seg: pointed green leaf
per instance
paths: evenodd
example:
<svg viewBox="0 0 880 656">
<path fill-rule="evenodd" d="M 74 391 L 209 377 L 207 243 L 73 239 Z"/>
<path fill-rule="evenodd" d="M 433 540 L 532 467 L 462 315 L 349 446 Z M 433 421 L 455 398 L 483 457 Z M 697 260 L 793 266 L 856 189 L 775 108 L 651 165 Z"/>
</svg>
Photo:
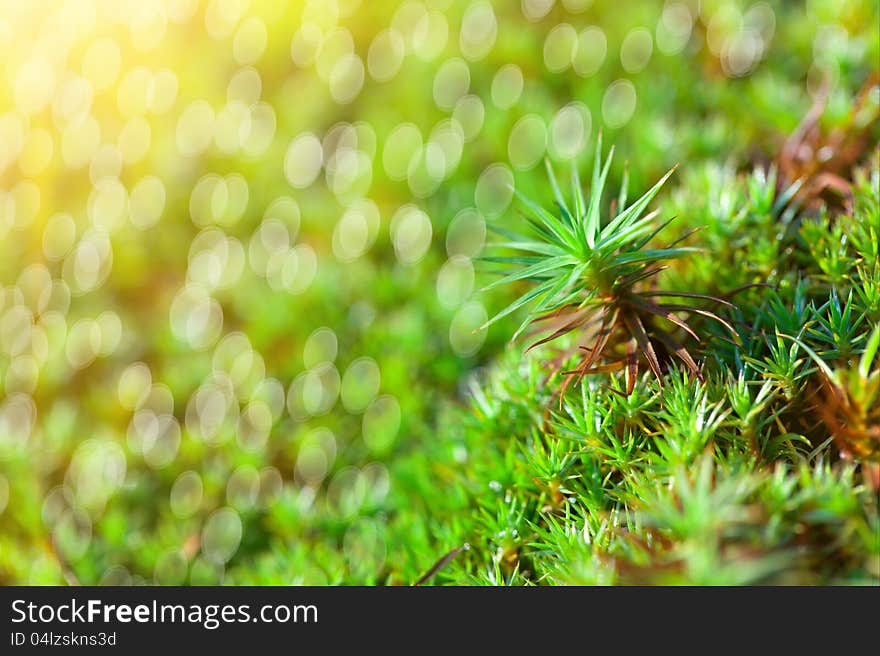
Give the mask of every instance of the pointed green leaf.
<svg viewBox="0 0 880 656">
<path fill-rule="evenodd" d="M 553 288 L 555 281 L 551 279 L 537 286 L 522 296 L 499 312 L 481 326 L 478 330 L 482 330 L 504 317 L 512 313 L 521 307 Z"/>
<path fill-rule="evenodd" d="M 531 265 L 544 260 L 544 257 L 537 255 L 535 256 L 482 256 L 475 258 L 478 262 L 509 264 L 514 264 Z"/>
<path fill-rule="evenodd" d="M 597 248 L 604 251 L 623 248 L 633 241 L 650 234 L 654 230 L 653 222 L 660 210 L 654 210 L 641 218 L 624 226 L 623 229 L 612 233 L 603 230 L 602 237 L 597 245 Z"/>
<path fill-rule="evenodd" d="M 585 241 L 584 228 L 584 223 L 585 201 L 578 168 L 576 163 L 572 161 L 571 168 L 571 182 L 575 216 L 574 223 L 575 229 L 582 243 Z"/>
<path fill-rule="evenodd" d="M 689 247 L 681 247 L 669 249 L 651 249 L 638 251 L 628 252 L 615 256 L 615 264 L 627 264 L 651 261 L 656 261 L 679 258 L 689 253 L 699 251 L 699 248 Z"/>
<path fill-rule="evenodd" d="M 863 379 L 867 379 L 870 374 L 870 370 L 875 356 L 880 346 L 880 325 L 878 325 L 872 333 L 869 339 L 865 350 L 860 359 L 859 366 L 859 374 Z"/>
<path fill-rule="evenodd" d="M 516 191 L 517 198 L 530 210 L 533 225 L 541 232 L 546 235 L 550 235 L 556 239 L 560 244 L 564 244 L 575 251 L 579 250 L 573 234 L 563 221 L 549 213 L 547 210 L 536 203 L 520 192 Z"/>
<path fill-rule="evenodd" d="M 570 256 L 566 255 L 542 260 L 532 266 L 528 266 L 491 283 L 483 288 L 483 291 L 491 289 L 515 281 L 530 278 L 561 268 L 574 265 L 578 262 Z"/>
<path fill-rule="evenodd" d="M 570 218 L 572 217 L 572 213 L 568 207 L 563 196 L 553 169 L 549 159 L 545 159 L 545 166 L 553 193 L 555 201 L 560 208 Z"/>
<path fill-rule="evenodd" d="M 664 221 L 655 229 L 651 233 L 644 237 L 633 246 L 633 250 L 639 250 L 649 243 L 653 238 L 673 221 L 676 217 L 673 217 L 665 221 Z"/>
<path fill-rule="evenodd" d="M 513 341 L 517 339 L 531 322 L 533 317 L 537 314 L 543 313 L 550 306 L 557 307 L 563 304 L 558 300 L 561 293 L 565 291 L 566 280 L 562 277 L 555 281 L 555 286 L 553 280 L 549 280 L 541 285 L 547 287 L 535 308 L 529 314 L 519 326 L 512 337 Z"/>
<path fill-rule="evenodd" d="M 620 190 L 619 192 L 617 209 L 618 213 L 622 213 L 626 207 L 627 195 L 629 178 L 628 169 L 628 164 L 625 163 Z"/>
<path fill-rule="evenodd" d="M 530 240 L 523 238 L 522 240 L 503 242 L 494 242 L 488 245 L 494 248 L 505 248 L 535 253 L 542 255 L 554 256 L 567 254 L 568 251 L 555 244 Z"/>
<path fill-rule="evenodd" d="M 612 235 L 619 227 L 625 225 L 639 217 L 645 208 L 657 194 L 668 179 L 676 169 L 677 165 L 671 169 L 650 189 L 627 209 L 620 212 L 602 231 L 603 237 Z"/>
<path fill-rule="evenodd" d="M 600 205 L 605 183 L 614 153 L 613 145 L 610 150 L 604 166 L 600 169 L 600 159 L 601 137 L 597 146 L 593 175 L 593 182 L 590 192 L 590 202 L 584 220 L 584 231 L 589 248 L 593 248 L 596 242 L 596 238 L 600 233 L 601 220 L 600 213 Z"/>
</svg>

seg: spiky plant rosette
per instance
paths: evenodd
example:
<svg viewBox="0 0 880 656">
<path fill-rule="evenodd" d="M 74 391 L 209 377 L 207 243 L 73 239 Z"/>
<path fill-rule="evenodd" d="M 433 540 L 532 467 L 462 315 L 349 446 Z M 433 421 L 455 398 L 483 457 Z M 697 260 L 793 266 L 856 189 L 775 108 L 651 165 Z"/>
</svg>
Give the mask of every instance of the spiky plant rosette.
<svg viewBox="0 0 880 656">
<path fill-rule="evenodd" d="M 648 247 L 651 242 L 673 219 L 657 222 L 658 211 L 647 208 L 676 168 L 671 169 L 643 195 L 627 206 L 627 176 L 625 172 L 617 199 L 610 204 L 612 217 L 603 222 L 602 199 L 614 151 L 612 146 L 603 166 L 601 133 L 597 140 L 591 187 L 586 198 L 576 165 L 571 169 L 571 204 L 564 197 L 550 163 L 547 168 L 556 207 L 553 212 L 516 191 L 532 231 L 532 236 L 512 232 L 497 226 L 491 228 L 506 239 L 492 246 L 519 251 L 516 255 L 488 256 L 484 260 L 505 265 L 502 277 L 484 289 L 527 280 L 533 286 L 488 321 L 487 326 L 527 305 L 531 309 L 512 339 L 517 339 L 529 326 L 542 335 L 529 349 L 576 332 L 581 359 L 574 369 L 565 372 L 565 381 L 559 392 L 561 401 L 567 388 L 589 374 L 625 370 L 628 395 L 633 389 L 643 360 L 660 383 L 674 358 L 679 359 L 690 373 L 702 380 L 701 368 L 683 341 L 701 339 L 683 315 L 701 315 L 721 323 L 736 338 L 734 327 L 710 310 L 687 303 L 690 298 L 731 306 L 725 299 L 691 292 L 657 289 L 655 277 L 673 261 L 698 249 L 680 244 L 691 232 L 662 247 Z"/>
</svg>

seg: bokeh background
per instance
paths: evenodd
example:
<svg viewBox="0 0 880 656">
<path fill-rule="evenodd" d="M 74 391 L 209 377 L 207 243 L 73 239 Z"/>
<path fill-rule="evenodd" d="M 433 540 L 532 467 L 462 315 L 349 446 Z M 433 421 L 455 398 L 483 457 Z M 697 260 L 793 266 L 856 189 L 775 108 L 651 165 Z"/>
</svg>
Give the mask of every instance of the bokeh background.
<svg viewBox="0 0 880 656">
<path fill-rule="evenodd" d="M 547 0 L 267 1 L 249 0 L 0 0 L 0 495 L 0 583 L 251 583 L 272 584 L 411 583 L 440 556 L 448 517 L 432 514 L 431 495 L 445 495 L 440 471 L 468 466 L 466 453 L 429 451 L 441 408 L 460 399 L 467 374 L 503 351 L 517 319 L 480 328 L 511 292 L 477 293 L 484 277 L 477 259 L 491 224 L 511 217 L 512 187 L 545 198 L 543 163 L 585 165 L 599 129 L 619 152 L 611 177 L 618 179 L 625 164 L 636 189 L 674 165 L 711 161 L 743 168 L 770 158 L 827 85 L 826 124 L 846 118 L 858 88 L 878 63 L 877 3 L 873 0 L 792 2 Z"/>
</svg>

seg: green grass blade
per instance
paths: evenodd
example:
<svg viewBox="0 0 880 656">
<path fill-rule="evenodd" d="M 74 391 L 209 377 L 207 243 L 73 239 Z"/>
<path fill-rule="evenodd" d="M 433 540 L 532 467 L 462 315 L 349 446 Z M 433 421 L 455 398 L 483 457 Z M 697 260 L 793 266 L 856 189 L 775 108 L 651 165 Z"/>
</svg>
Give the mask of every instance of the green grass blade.
<svg viewBox="0 0 880 656">
<path fill-rule="evenodd" d="M 600 168 L 601 137 L 600 136 L 597 146 L 593 175 L 593 182 L 590 192 L 590 202 L 584 220 L 584 232 L 588 246 L 592 249 L 595 245 L 597 237 L 600 233 L 601 221 L 600 213 L 602 196 L 606 179 L 614 153 L 614 146 L 610 149 L 604 166 Z"/>
<path fill-rule="evenodd" d="M 628 264 L 652 261 L 656 261 L 679 258 L 689 253 L 698 252 L 700 249 L 693 247 L 679 247 L 668 249 L 651 249 L 638 251 L 628 252 L 615 256 L 614 260 L 615 264 Z"/>
<path fill-rule="evenodd" d="M 625 164 L 621 182 L 621 186 L 618 197 L 617 212 L 620 213 L 624 211 L 626 206 L 629 178 L 628 169 L 628 164 Z"/>
<path fill-rule="evenodd" d="M 677 169 L 677 165 L 671 169 L 650 189 L 627 209 L 620 212 L 602 231 L 603 237 L 612 235 L 619 227 L 624 226 L 639 217 L 646 207 L 657 194 L 669 178 Z"/>
<path fill-rule="evenodd" d="M 555 201 L 556 203 L 569 219 L 570 225 L 573 225 L 573 215 L 571 211 L 568 207 L 557 180 L 555 173 L 549 160 L 545 158 L 545 165 Z"/>
<path fill-rule="evenodd" d="M 478 330 L 483 330 L 502 318 L 512 313 L 526 304 L 552 289 L 557 281 L 551 279 L 542 283 L 520 297 L 515 301 L 507 306 L 482 325 Z"/>
<path fill-rule="evenodd" d="M 654 210 L 640 219 L 625 226 L 623 230 L 612 232 L 607 230 L 603 230 L 602 237 L 598 243 L 597 248 L 604 251 L 621 249 L 627 246 L 631 242 L 649 235 L 654 229 L 653 222 L 660 210 Z"/>
<path fill-rule="evenodd" d="M 534 265 L 528 266 L 519 270 L 491 283 L 483 288 L 484 291 L 512 282 L 535 277 L 554 270 L 575 265 L 577 262 L 573 257 L 566 255 L 547 259 L 543 259 Z"/>
<path fill-rule="evenodd" d="M 555 244 L 544 242 L 535 241 L 525 238 L 521 240 L 504 242 L 493 242 L 488 246 L 499 248 L 505 248 L 527 252 L 535 253 L 541 255 L 554 256 L 567 254 L 567 250 Z"/>
<path fill-rule="evenodd" d="M 860 376 L 864 379 L 868 379 L 873 360 L 880 346 L 880 325 L 878 325 L 872 333 L 869 339 L 865 350 L 860 359 L 858 368 Z"/>
<path fill-rule="evenodd" d="M 516 191 L 516 196 L 525 206 L 529 210 L 533 225 L 542 233 L 561 244 L 567 245 L 571 250 L 575 251 L 579 250 L 573 232 L 559 218 L 554 216 L 545 209 L 520 192 Z"/>
<path fill-rule="evenodd" d="M 574 223 L 575 228 L 578 233 L 582 242 L 585 240 L 583 220 L 584 222 L 585 203 L 584 194 L 577 165 L 574 161 L 571 166 L 571 183 L 575 214 Z"/>
</svg>

